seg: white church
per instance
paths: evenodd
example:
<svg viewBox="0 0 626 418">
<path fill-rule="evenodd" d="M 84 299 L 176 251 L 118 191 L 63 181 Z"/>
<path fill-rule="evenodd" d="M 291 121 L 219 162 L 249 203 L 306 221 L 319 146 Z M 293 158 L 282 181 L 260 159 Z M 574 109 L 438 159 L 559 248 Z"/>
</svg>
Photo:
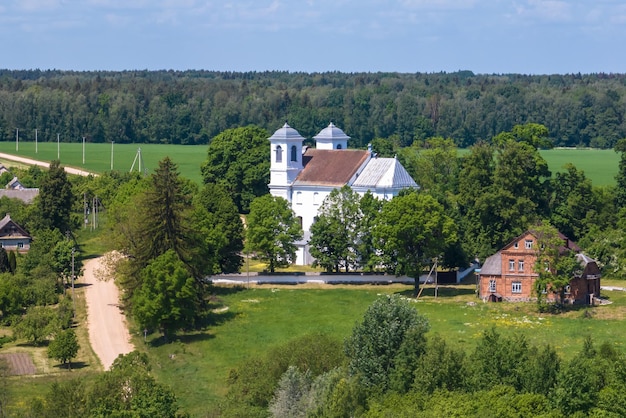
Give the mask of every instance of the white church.
<svg viewBox="0 0 626 418">
<path fill-rule="evenodd" d="M 270 193 L 274 196 L 283 197 L 289 202 L 296 216 L 300 219 L 304 233 L 303 241 L 297 243 L 296 265 L 307 265 L 313 262 L 308 250 L 308 242 L 310 238 L 310 228 L 316 217 L 320 206 L 333 189 L 348 185 L 361 196 L 369 190 L 376 198 L 388 200 L 397 195 L 403 188 L 418 188 L 416 183 L 396 158 L 379 158 L 370 150 L 351 150 L 347 148 L 349 137 L 339 128 L 332 123 L 315 136 L 316 148 L 309 148 L 303 145 L 304 138 L 286 123 L 269 138 L 271 145 Z"/>
</svg>

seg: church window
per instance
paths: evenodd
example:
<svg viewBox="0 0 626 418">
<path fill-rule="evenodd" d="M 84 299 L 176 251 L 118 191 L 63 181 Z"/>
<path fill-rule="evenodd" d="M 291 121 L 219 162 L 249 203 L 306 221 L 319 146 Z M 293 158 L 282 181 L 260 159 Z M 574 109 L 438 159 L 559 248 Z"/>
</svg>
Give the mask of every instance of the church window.
<svg viewBox="0 0 626 418">
<path fill-rule="evenodd" d="M 313 195 L 313 204 L 315 205 L 319 205 L 319 194 L 318 192 L 314 192 Z"/>
<path fill-rule="evenodd" d="M 296 191 L 295 203 L 299 205 L 302 204 L 302 192 L 298 191 L 297 193 Z"/>
<path fill-rule="evenodd" d="M 279 144 L 276 148 L 276 161 L 277 163 L 281 163 L 282 161 L 282 148 Z"/>
<path fill-rule="evenodd" d="M 337 144 L 336 150 L 337 148 L 338 150 L 342 149 L 342 145 L 341 144 Z"/>
<path fill-rule="evenodd" d="M 297 148 L 294 144 L 291 148 L 291 161 L 295 162 L 299 161 L 297 159 Z"/>
</svg>

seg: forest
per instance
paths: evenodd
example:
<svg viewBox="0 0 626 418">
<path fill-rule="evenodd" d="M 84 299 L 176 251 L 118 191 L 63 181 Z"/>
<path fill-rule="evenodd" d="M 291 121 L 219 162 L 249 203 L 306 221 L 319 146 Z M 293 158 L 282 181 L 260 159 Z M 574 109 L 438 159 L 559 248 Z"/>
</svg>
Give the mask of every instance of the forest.
<svg viewBox="0 0 626 418">
<path fill-rule="evenodd" d="M 0 70 L 0 140 L 13 140 L 17 129 L 25 140 L 33 139 L 37 128 L 39 141 L 53 141 L 78 142 L 84 137 L 90 142 L 204 144 L 226 129 L 255 124 L 271 133 L 286 121 L 304 136 L 310 138 L 331 121 L 351 136 L 351 148 L 362 148 L 376 138 L 391 139 L 398 149 L 434 136 L 452 139 L 458 147 L 465 148 L 524 123 L 537 123 L 546 126 L 554 146 L 612 148 L 619 139 L 626 137 L 626 74 L 523 75 L 519 74 L 479 75 L 466 71 L 447 73 L 328 73 L 172 71 L 77 72 L 54 70 Z"/>
</svg>

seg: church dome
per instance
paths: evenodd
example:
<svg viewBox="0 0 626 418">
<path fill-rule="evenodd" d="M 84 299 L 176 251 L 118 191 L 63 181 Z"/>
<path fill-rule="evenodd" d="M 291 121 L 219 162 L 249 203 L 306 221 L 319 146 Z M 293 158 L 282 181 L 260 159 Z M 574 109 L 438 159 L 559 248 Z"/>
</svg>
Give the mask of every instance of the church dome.
<svg viewBox="0 0 626 418">
<path fill-rule="evenodd" d="M 268 139 L 271 141 L 277 140 L 278 141 L 303 141 L 304 139 L 298 132 L 298 131 L 292 128 L 286 123 L 282 127 L 275 131 L 273 135 Z"/>
<path fill-rule="evenodd" d="M 319 142 L 320 140 L 324 141 L 343 140 L 347 140 L 351 138 L 345 134 L 343 130 L 342 130 L 336 126 L 331 122 L 328 126 L 319 132 L 314 138 Z"/>
</svg>

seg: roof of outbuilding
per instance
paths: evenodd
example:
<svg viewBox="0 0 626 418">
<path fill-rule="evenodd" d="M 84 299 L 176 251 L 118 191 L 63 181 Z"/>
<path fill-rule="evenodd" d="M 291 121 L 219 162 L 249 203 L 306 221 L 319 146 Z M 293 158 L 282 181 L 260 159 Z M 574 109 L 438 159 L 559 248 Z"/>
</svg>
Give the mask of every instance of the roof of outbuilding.
<svg viewBox="0 0 626 418">
<path fill-rule="evenodd" d="M 398 189 L 419 187 L 406 170 L 396 158 L 376 158 L 370 160 L 353 184 L 354 187 L 373 188 L 396 188 Z"/>
<path fill-rule="evenodd" d="M 486 259 L 480 270 L 480 275 L 502 275 L 502 261 L 501 252 L 498 252 L 491 256 Z"/>
<path fill-rule="evenodd" d="M 303 162 L 304 168 L 296 178 L 294 185 L 316 185 L 335 186 L 340 187 L 348 183 L 357 171 L 367 160 L 370 156 L 370 152 L 363 150 L 329 150 L 307 149 L 303 156 Z"/>
<path fill-rule="evenodd" d="M 39 189 L 35 188 L 29 188 L 25 189 L 0 189 L 0 197 L 5 197 L 10 198 L 19 199 L 26 203 L 32 203 L 33 201 L 39 193 Z"/>
</svg>

